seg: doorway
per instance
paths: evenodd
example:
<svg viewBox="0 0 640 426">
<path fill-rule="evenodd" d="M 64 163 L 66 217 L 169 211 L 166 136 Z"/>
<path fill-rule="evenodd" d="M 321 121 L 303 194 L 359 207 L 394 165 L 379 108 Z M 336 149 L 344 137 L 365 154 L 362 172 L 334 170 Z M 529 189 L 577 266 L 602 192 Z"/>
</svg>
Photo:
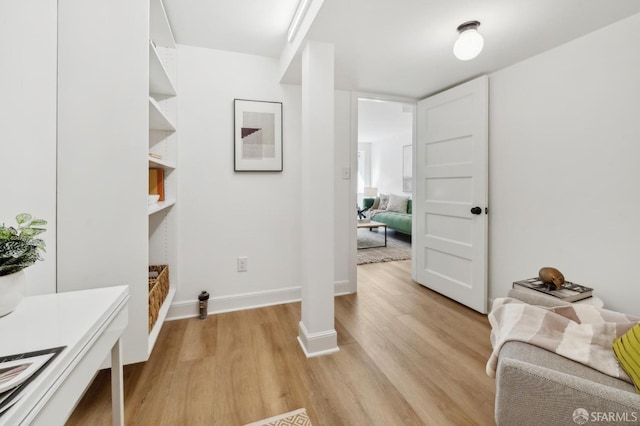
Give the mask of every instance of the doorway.
<svg viewBox="0 0 640 426">
<path fill-rule="evenodd" d="M 412 221 L 410 205 L 412 199 L 413 153 L 415 134 L 415 102 L 411 100 L 360 95 L 354 98 L 357 115 L 357 130 L 352 142 L 357 176 L 353 186 L 356 203 L 360 210 L 365 210 L 364 222 L 369 221 L 384 223 L 384 227 L 364 227 L 361 220 L 356 235 L 354 270 L 358 264 L 406 260 L 411 258 L 411 247 Z M 396 223 L 390 217 L 395 215 Z M 402 223 L 396 222 L 399 217 Z M 357 279 L 357 271 L 353 276 Z"/>
</svg>

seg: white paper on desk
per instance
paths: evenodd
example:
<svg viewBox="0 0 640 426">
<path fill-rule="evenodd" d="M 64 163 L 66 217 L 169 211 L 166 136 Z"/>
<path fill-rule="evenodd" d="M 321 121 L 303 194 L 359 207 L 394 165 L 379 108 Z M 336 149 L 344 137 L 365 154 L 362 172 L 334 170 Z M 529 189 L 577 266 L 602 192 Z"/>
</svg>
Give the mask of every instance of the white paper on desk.
<svg viewBox="0 0 640 426">
<path fill-rule="evenodd" d="M 18 386 L 30 377 L 42 367 L 54 354 L 54 353 L 45 354 L 36 356 L 17 359 L 0 363 L 0 396 L 0 404 L 6 397 L 2 394 L 9 390 Z"/>
<path fill-rule="evenodd" d="M 3 405 L 4 401 L 7 399 L 21 388 L 17 386 L 3 393 L 0 393 L 0 414 L 7 410 L 12 406 L 18 401 L 20 400 L 21 393 L 17 394 L 15 398 L 12 399 Z"/>
</svg>

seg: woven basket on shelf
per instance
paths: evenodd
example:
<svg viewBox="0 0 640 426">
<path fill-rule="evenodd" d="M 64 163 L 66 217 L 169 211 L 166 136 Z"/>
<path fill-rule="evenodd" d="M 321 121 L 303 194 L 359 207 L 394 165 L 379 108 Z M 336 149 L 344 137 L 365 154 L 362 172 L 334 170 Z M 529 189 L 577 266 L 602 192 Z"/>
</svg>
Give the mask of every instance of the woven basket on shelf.
<svg viewBox="0 0 640 426">
<path fill-rule="evenodd" d="M 150 333 L 158 317 L 160 309 L 169 291 L 169 272 L 168 265 L 149 265 L 149 272 L 157 272 L 158 276 L 154 278 L 149 278 L 149 331 Z"/>
</svg>

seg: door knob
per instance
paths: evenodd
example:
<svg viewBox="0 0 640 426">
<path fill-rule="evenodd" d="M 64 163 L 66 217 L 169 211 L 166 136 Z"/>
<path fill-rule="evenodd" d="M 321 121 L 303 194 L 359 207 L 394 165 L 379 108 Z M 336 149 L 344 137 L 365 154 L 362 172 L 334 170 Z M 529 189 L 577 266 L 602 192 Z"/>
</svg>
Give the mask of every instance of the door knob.
<svg viewBox="0 0 640 426">
<path fill-rule="evenodd" d="M 482 211 L 481 207 L 477 206 L 472 208 L 471 208 L 470 212 L 475 215 L 479 215 L 483 212 Z"/>
</svg>

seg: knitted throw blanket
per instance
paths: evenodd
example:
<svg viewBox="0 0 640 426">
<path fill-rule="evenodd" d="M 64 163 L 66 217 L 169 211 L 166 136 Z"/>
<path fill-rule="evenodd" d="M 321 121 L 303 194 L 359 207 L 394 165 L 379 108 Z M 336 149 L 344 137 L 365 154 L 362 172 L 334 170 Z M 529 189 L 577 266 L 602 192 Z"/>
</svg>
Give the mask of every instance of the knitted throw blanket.
<svg viewBox="0 0 640 426">
<path fill-rule="evenodd" d="M 639 322 L 640 318 L 602 309 L 586 304 L 579 304 L 550 308 L 527 304 L 512 298 L 498 298 L 494 302 L 488 318 L 492 327 L 491 340 L 493 351 L 486 365 L 486 372 L 491 377 L 495 377 L 499 353 L 504 343 L 511 341 L 521 341 L 537 346 L 588 366 L 608 375 L 632 383 L 629 377 L 620 367 L 612 348 L 614 340 Z"/>
</svg>

